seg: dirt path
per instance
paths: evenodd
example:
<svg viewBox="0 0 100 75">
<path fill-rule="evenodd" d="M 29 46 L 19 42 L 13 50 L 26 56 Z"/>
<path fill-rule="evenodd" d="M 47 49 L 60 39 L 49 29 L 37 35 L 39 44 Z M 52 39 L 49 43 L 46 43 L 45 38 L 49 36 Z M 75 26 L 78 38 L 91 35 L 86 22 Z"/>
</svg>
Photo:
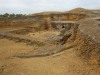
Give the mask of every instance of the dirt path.
<svg viewBox="0 0 100 75">
<path fill-rule="evenodd" d="M 12 58 L 12 56 L 18 53 L 26 53 L 34 50 L 34 47 L 32 46 L 27 46 L 26 44 L 22 43 L 18 43 L 4 39 L 0 40 L 0 61 L 1 59 L 0 64 L 0 75 L 100 75 L 99 69 L 96 68 L 98 67 L 95 67 L 87 66 L 84 61 L 83 63 L 76 55 L 75 57 L 75 51 L 74 53 L 75 49 L 73 48 L 71 48 L 62 52 L 59 53 L 52 56 L 45 57 L 29 58 L 24 59 L 22 58 Z"/>
</svg>

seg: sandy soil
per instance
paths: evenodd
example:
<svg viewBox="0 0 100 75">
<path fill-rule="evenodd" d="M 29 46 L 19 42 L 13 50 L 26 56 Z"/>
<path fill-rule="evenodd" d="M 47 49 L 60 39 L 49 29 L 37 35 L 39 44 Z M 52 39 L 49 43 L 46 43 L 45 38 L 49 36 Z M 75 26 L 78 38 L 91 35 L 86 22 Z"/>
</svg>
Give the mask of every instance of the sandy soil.
<svg viewBox="0 0 100 75">
<path fill-rule="evenodd" d="M 52 56 L 45 57 L 29 58 L 19 58 L 11 57 L 14 55 L 20 53 L 26 53 L 30 51 L 33 51 L 34 49 L 34 47 L 32 46 L 28 46 L 24 43 L 16 43 L 16 42 L 4 39 L 0 39 L 0 75 L 100 75 L 99 69 L 96 68 L 98 67 L 92 67 L 88 65 L 83 62 L 76 56 L 75 57 L 75 53 L 74 50 L 76 50 L 72 48 L 60 53 L 56 54 Z"/>
<path fill-rule="evenodd" d="M 22 58 L 12 57 L 15 55 L 20 54 L 33 52 L 37 47 L 36 45 L 27 45 L 26 43 L 22 43 L 16 42 L 10 40 L 4 39 L 0 39 L 0 75 L 100 75 L 100 72 L 98 66 L 93 66 L 92 64 L 92 67 L 84 62 L 78 57 L 75 54 L 75 48 L 71 48 L 67 50 L 64 50 L 64 51 L 51 56 L 45 57 L 40 57 L 26 58 Z M 46 32 L 42 32 L 32 33 L 28 34 L 29 36 L 34 38 L 40 41 L 44 41 L 46 36 L 47 38 L 49 33 L 49 36 L 52 35 L 57 35 L 60 33 L 58 32 L 53 32 L 55 31 L 51 32 L 47 31 Z M 9 28 L 5 31 L 2 29 L 0 29 L 0 32 L 3 32 L 9 31 Z"/>
<path fill-rule="evenodd" d="M 56 31 L 42 31 L 38 32 L 32 33 L 27 34 L 31 37 L 32 37 L 37 40 L 42 41 L 44 42 L 47 37 L 59 35 L 60 32 Z"/>
</svg>

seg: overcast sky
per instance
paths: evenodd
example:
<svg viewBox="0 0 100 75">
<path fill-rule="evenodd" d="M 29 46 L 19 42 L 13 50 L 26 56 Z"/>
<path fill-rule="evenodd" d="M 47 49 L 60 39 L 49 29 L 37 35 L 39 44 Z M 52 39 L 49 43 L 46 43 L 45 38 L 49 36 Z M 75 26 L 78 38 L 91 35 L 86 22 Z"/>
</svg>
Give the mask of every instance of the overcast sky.
<svg viewBox="0 0 100 75">
<path fill-rule="evenodd" d="M 17 13 L 30 14 L 39 12 L 48 11 L 67 11 L 71 9 L 79 7 L 91 9 L 100 9 L 100 1 L 98 0 L 0 0 L 0 14 L 7 13 Z"/>
</svg>

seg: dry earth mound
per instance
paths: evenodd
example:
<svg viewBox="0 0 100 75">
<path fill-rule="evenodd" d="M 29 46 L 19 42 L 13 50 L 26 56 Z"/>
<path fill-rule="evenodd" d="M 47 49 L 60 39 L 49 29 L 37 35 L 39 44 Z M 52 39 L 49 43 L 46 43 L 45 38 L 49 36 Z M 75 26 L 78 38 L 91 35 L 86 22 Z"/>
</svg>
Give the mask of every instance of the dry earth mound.
<svg viewBox="0 0 100 75">
<path fill-rule="evenodd" d="M 87 20 L 83 20 L 79 22 L 80 24 L 77 31 L 77 36 L 76 34 L 77 38 L 76 36 L 76 41 L 78 44 L 78 52 L 81 57 L 88 62 L 92 64 L 100 64 L 100 36 L 99 38 L 100 34 L 100 31 L 99 22 L 95 20 L 91 19 L 85 19 Z"/>
</svg>

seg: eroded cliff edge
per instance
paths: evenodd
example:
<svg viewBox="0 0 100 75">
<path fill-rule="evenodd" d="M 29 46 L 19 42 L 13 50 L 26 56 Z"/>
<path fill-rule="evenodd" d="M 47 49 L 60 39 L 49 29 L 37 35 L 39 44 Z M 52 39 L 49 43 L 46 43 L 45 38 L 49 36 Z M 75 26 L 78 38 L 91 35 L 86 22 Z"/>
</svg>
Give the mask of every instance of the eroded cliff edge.
<svg viewBox="0 0 100 75">
<path fill-rule="evenodd" d="M 84 19 L 86 20 L 82 20 L 78 22 L 79 24 L 78 28 L 77 29 L 76 38 L 74 42 L 77 43 L 77 50 L 76 51 L 78 52 L 76 52 L 78 56 L 79 56 L 85 61 L 91 64 L 95 64 L 100 65 L 100 30 L 99 21 L 98 21 L 91 19 Z"/>
</svg>

